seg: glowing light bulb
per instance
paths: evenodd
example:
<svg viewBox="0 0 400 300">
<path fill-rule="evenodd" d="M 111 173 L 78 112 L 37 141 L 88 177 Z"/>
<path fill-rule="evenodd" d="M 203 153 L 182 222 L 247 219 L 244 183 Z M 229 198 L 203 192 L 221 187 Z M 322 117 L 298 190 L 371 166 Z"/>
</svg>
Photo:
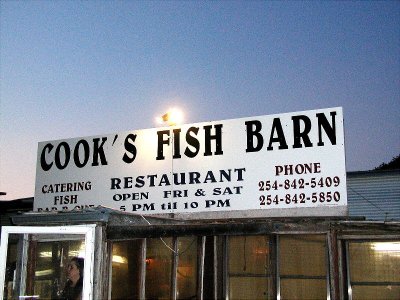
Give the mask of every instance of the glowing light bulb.
<svg viewBox="0 0 400 300">
<path fill-rule="evenodd" d="M 171 108 L 165 114 L 160 117 L 159 117 L 156 119 L 159 124 L 167 123 L 170 127 L 171 126 L 177 125 L 182 123 L 184 118 L 183 116 L 183 112 L 180 110 L 176 108 Z"/>
</svg>

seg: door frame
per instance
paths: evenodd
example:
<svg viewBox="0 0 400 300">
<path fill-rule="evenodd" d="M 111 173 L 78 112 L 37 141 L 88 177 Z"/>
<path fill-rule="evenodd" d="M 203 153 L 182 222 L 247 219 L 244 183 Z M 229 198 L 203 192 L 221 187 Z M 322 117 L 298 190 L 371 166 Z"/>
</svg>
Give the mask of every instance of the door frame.
<svg viewBox="0 0 400 300">
<path fill-rule="evenodd" d="M 43 235 L 50 234 L 54 236 L 58 234 L 63 235 L 85 235 L 85 264 L 83 281 L 82 300 L 92 300 L 93 296 L 93 281 L 95 238 L 95 234 L 96 224 L 86 224 L 84 225 L 58 226 L 47 226 L 49 227 L 42 226 L 3 226 L 1 229 L 0 254 L 0 299 L 3 299 L 6 266 L 9 235 L 12 234 L 22 234 L 26 235 L 31 234 L 38 234 Z"/>
</svg>

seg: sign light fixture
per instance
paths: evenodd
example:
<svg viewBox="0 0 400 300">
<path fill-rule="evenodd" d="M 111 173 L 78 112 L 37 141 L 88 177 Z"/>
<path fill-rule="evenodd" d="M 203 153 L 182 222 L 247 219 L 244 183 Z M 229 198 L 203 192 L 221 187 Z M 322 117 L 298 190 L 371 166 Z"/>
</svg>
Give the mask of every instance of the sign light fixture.
<svg viewBox="0 0 400 300">
<path fill-rule="evenodd" d="M 174 126 L 180 124 L 182 124 L 184 119 L 182 111 L 176 108 L 171 108 L 164 114 L 160 117 L 157 118 L 157 122 L 160 124 L 166 124 L 169 126 Z"/>
</svg>

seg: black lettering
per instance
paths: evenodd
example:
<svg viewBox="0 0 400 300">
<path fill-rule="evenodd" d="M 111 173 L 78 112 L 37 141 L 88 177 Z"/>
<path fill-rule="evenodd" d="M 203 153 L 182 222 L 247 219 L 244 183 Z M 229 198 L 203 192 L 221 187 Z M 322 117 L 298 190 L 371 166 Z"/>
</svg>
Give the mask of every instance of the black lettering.
<svg viewBox="0 0 400 300">
<path fill-rule="evenodd" d="M 185 152 L 185 155 L 191 158 L 195 157 L 198 153 L 200 149 L 200 144 L 196 137 L 195 137 L 197 134 L 199 130 L 199 128 L 197 127 L 190 127 L 187 132 L 186 135 L 186 140 L 188 144 L 194 148 L 194 151 L 191 151 L 187 146 L 186 148 L 184 154 Z M 195 136 L 192 136 L 191 133 L 194 133 Z"/>
<path fill-rule="evenodd" d="M 63 169 L 68 165 L 70 158 L 70 148 L 67 142 L 62 142 L 57 146 L 55 154 L 55 163 L 58 169 L 62 170 Z M 63 164 L 61 161 L 61 153 L 60 155 L 61 148 L 65 148 L 64 149 L 65 156 Z"/>
<path fill-rule="evenodd" d="M 179 128 L 173 130 L 174 144 L 174 150 L 173 157 L 174 159 L 179 158 L 181 158 L 180 149 L 180 135 L 181 129 Z"/>
<path fill-rule="evenodd" d="M 74 159 L 75 165 L 79 168 L 80 168 L 84 167 L 87 163 L 89 159 L 90 149 L 88 142 L 85 140 L 79 140 L 74 149 Z M 83 146 L 83 150 L 84 160 L 81 164 L 81 161 L 80 163 L 79 150 L 81 144 Z"/>
<path fill-rule="evenodd" d="M 102 165 L 106 165 L 108 164 L 106 158 L 103 147 L 107 139 L 107 137 L 103 137 L 102 139 L 102 143 L 99 145 L 100 138 L 97 138 L 93 139 L 94 144 L 93 157 L 93 161 L 92 166 L 97 166 L 99 165 L 99 161 L 98 160 L 100 156 L 101 164 Z"/>
<path fill-rule="evenodd" d="M 132 187 L 133 178 L 131 177 L 124 177 L 124 187 L 125 189 L 129 188 L 133 188 Z"/>
<path fill-rule="evenodd" d="M 150 181 L 149 186 L 151 187 L 155 186 L 155 180 L 157 177 L 157 175 L 155 174 L 151 175 L 147 175 L 147 177 Z"/>
<path fill-rule="evenodd" d="M 208 171 L 204 180 L 204 183 L 207 183 L 208 181 L 212 182 L 216 182 L 215 176 L 214 175 L 212 171 Z"/>
<path fill-rule="evenodd" d="M 234 169 L 234 171 L 238 173 L 237 181 L 243 181 L 243 173 L 246 172 L 246 168 L 240 168 L 238 169 Z"/>
<path fill-rule="evenodd" d="M 42 188 L 42 193 L 44 194 L 48 192 L 46 190 L 47 186 L 48 185 L 44 185 Z"/>
<path fill-rule="evenodd" d="M 221 124 L 216 124 L 218 125 L 214 125 L 214 127 L 216 131 L 215 135 L 211 135 L 211 130 L 212 126 L 210 125 L 204 126 L 205 134 L 205 149 L 204 156 L 210 156 L 212 155 L 211 146 L 211 140 L 215 140 L 216 144 L 216 151 L 213 153 L 216 155 L 221 155 L 223 154 L 222 145 L 222 129 L 223 125 Z"/>
<path fill-rule="evenodd" d="M 49 163 L 47 163 L 46 158 L 46 151 L 47 149 L 49 154 L 50 153 L 54 146 L 53 145 L 49 143 L 50 144 L 46 144 L 46 145 L 43 149 L 41 155 L 41 166 L 44 171 L 49 171 L 51 168 L 53 164 L 53 162 Z"/>
<path fill-rule="evenodd" d="M 121 189 L 120 185 L 121 183 L 121 179 L 119 178 L 111 178 L 111 190 L 116 189 Z"/>
<path fill-rule="evenodd" d="M 163 174 L 161 177 L 160 181 L 159 182 L 158 186 L 169 186 L 170 184 L 169 178 L 168 178 L 167 174 Z"/>
<path fill-rule="evenodd" d="M 325 115 L 326 114 L 320 113 L 316 114 L 318 121 L 318 128 L 319 140 L 317 144 L 319 146 L 324 146 L 324 142 L 322 140 L 322 132 L 321 128 L 322 126 L 324 130 L 332 145 L 336 145 L 336 124 L 335 120 L 336 112 L 334 111 L 330 112 L 331 118 L 331 124 L 330 124 Z"/>
<path fill-rule="evenodd" d="M 189 172 L 189 178 L 190 176 L 189 183 L 189 184 L 193 184 L 195 183 L 199 184 L 200 182 L 199 177 L 200 179 L 200 173 L 198 172 Z"/>
<path fill-rule="evenodd" d="M 186 180 L 185 173 L 173 173 L 173 181 L 174 185 L 179 185 L 186 184 Z M 180 179 L 179 177 L 180 175 Z"/>
<path fill-rule="evenodd" d="M 261 150 L 263 146 L 263 137 L 260 133 L 262 126 L 261 122 L 257 120 L 252 120 L 254 121 L 246 121 L 245 124 L 246 126 L 247 144 L 246 152 L 257 152 Z M 256 138 L 256 144 L 254 147 L 253 141 L 254 143 L 254 138 Z"/>
<path fill-rule="evenodd" d="M 165 158 L 163 150 L 163 145 L 169 145 L 169 134 L 169 130 L 165 130 L 161 131 L 158 131 L 157 134 L 158 138 L 158 142 L 157 155 L 156 160 L 164 160 Z M 167 135 L 168 137 L 167 139 L 164 139 L 164 135 Z"/>
<path fill-rule="evenodd" d="M 214 188 L 213 191 L 213 195 L 221 195 L 222 191 L 221 193 L 221 188 Z"/>
<path fill-rule="evenodd" d="M 278 142 L 279 144 L 279 149 L 288 149 L 288 145 L 287 145 L 283 129 L 279 118 L 274 118 L 271 131 L 269 143 L 267 150 L 273 150 L 272 143 Z M 275 131 L 277 135 L 275 138 Z"/>
<path fill-rule="evenodd" d="M 134 144 L 137 135 L 133 134 L 128 134 L 126 138 L 125 139 L 124 146 L 126 151 L 123 157 L 123 161 L 126 163 L 132 163 L 135 159 L 137 154 L 137 150 Z M 126 154 L 128 153 L 132 154 L 130 155 Z"/>
<path fill-rule="evenodd" d="M 144 176 L 139 176 L 136 178 L 136 182 L 135 187 L 140 188 L 144 186 L 145 185 Z"/>
<path fill-rule="evenodd" d="M 302 141 L 303 139 L 304 146 L 307 147 L 312 147 L 312 143 L 308 135 L 311 129 L 311 122 L 309 118 L 307 116 L 303 115 L 298 115 L 300 116 L 293 116 L 292 118 L 293 122 L 294 140 L 293 148 L 302 148 Z M 301 121 L 304 125 L 304 128 L 302 132 L 301 130 L 301 124 L 300 126 Z"/>
</svg>

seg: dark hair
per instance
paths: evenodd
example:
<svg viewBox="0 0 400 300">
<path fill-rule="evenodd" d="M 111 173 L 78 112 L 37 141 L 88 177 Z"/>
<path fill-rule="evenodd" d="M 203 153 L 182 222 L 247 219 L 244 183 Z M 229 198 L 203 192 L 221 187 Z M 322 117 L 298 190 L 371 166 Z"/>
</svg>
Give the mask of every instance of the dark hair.
<svg viewBox="0 0 400 300">
<path fill-rule="evenodd" d="M 78 257 L 72 257 L 71 260 L 72 263 L 73 261 L 76 265 L 79 271 L 80 276 L 82 279 L 84 272 L 84 258 Z"/>
<path fill-rule="evenodd" d="M 73 300 L 80 299 L 83 287 L 83 281 L 84 263 L 84 259 L 80 257 L 72 257 L 69 262 L 74 262 L 79 272 L 80 277 L 75 286 L 71 287 L 72 281 L 68 279 L 59 299 L 62 300 Z"/>
</svg>

